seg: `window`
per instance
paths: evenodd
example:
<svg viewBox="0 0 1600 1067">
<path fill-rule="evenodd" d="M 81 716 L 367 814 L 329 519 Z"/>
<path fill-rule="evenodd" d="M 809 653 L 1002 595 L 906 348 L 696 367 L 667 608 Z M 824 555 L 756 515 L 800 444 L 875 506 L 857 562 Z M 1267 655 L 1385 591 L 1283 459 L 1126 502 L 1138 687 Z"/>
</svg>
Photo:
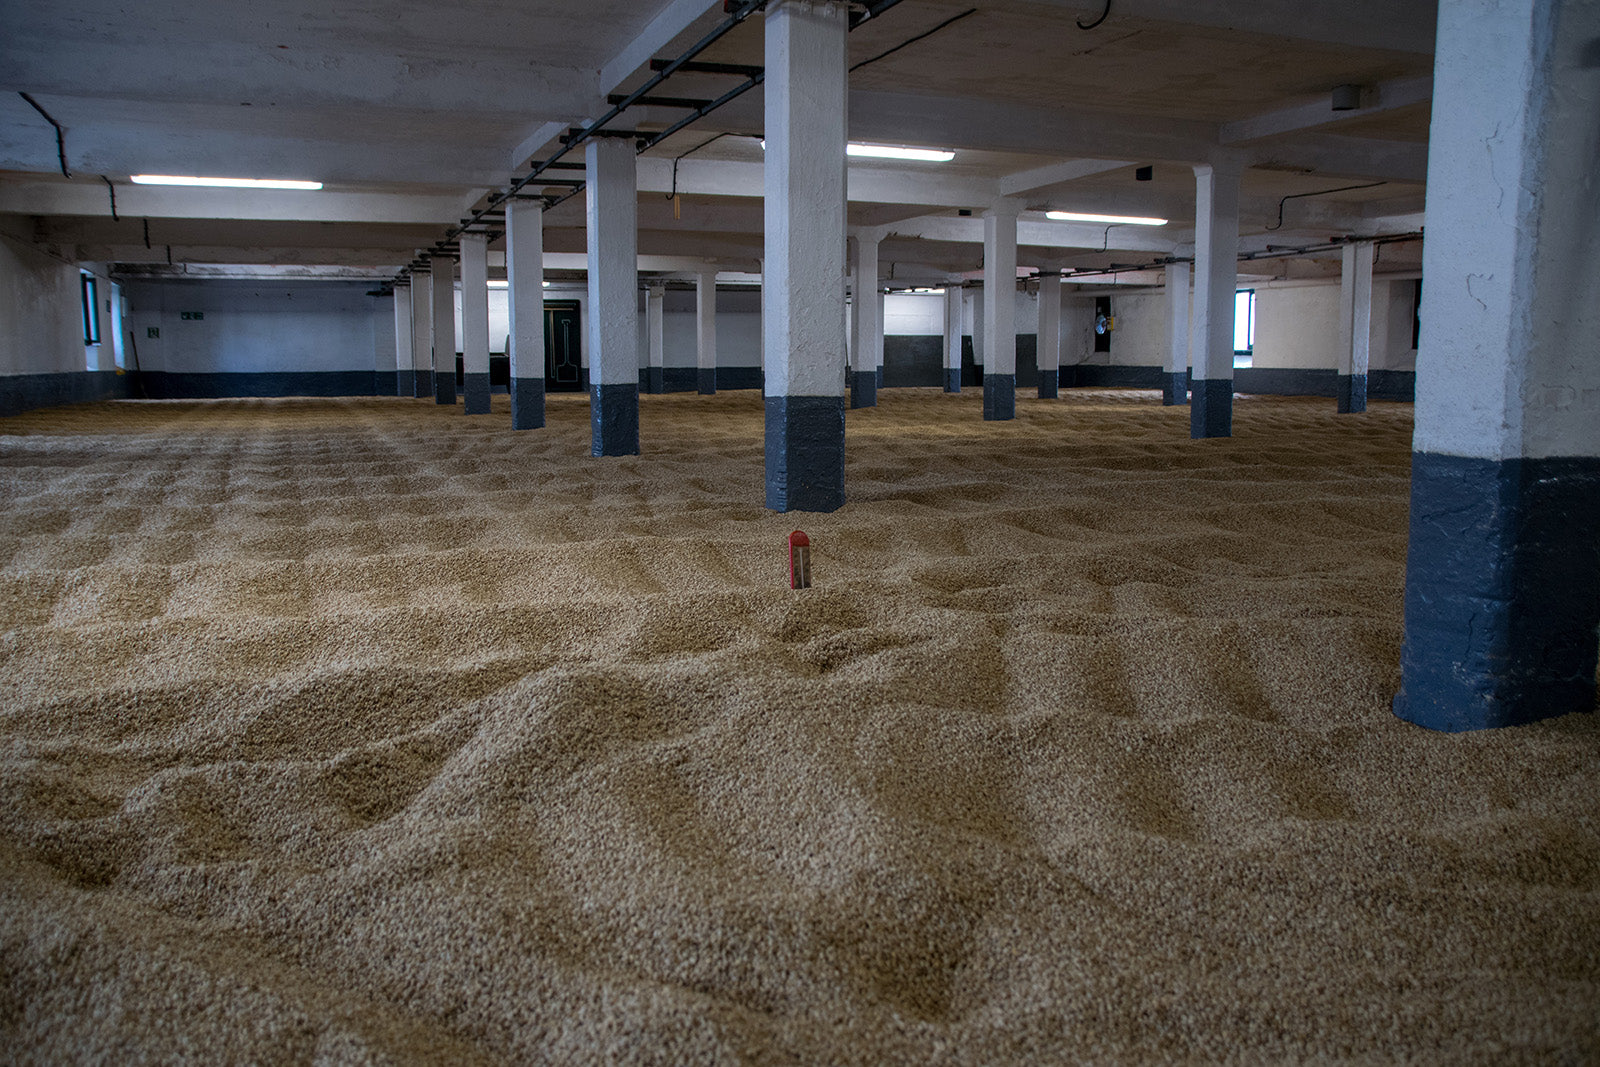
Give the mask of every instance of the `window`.
<svg viewBox="0 0 1600 1067">
<path fill-rule="evenodd" d="M 1252 365 L 1255 319 L 1255 290 L 1238 290 L 1235 297 L 1234 322 L 1234 366 L 1239 367 L 1248 367 Z"/>
<path fill-rule="evenodd" d="M 80 272 L 82 316 L 84 341 L 86 346 L 100 345 L 101 341 L 99 323 L 97 285 L 95 277 L 87 272 Z"/>
</svg>

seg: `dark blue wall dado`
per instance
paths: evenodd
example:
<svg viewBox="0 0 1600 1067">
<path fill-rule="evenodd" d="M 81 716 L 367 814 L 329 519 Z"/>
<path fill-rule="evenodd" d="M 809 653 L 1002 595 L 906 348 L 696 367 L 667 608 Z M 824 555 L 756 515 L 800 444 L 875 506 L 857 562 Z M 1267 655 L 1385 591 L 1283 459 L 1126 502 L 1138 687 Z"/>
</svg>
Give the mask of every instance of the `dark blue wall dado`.
<svg viewBox="0 0 1600 1067">
<path fill-rule="evenodd" d="M 128 376 L 112 371 L 74 372 L 0 376 L 0 416 L 11 416 L 33 409 L 127 397 L 130 385 Z"/>
</svg>

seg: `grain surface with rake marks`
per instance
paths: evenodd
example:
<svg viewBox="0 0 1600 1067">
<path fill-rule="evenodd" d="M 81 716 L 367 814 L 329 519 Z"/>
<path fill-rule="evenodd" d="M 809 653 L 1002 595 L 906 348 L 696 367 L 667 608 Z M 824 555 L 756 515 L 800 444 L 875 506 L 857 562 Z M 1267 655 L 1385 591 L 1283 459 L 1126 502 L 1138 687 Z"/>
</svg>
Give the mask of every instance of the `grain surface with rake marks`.
<svg viewBox="0 0 1600 1067">
<path fill-rule="evenodd" d="M 1239 397 L 1232 440 L 1190 441 L 1186 408 L 1162 408 L 1151 393 L 1073 390 L 1056 402 L 1020 398 L 1015 422 L 983 423 L 979 396 L 890 389 L 877 407 L 848 413 L 847 507 L 831 515 L 779 515 L 763 510 L 762 403 L 755 393 L 641 398 L 641 457 L 591 459 L 586 397 L 552 395 L 546 429 L 512 433 L 504 396 L 485 418 L 402 399 L 110 403 L 32 413 L 0 422 L 0 1037 L 21 1062 L 995 1064 L 1183 1062 L 1579 1062 L 1600 1059 L 1600 715 L 1473 735 L 1434 735 L 1394 719 L 1409 484 L 1410 408 L 1377 403 L 1365 416 L 1335 416 L 1331 401 Z M 784 539 L 798 525 L 812 537 L 814 588 L 788 590 Z"/>
</svg>

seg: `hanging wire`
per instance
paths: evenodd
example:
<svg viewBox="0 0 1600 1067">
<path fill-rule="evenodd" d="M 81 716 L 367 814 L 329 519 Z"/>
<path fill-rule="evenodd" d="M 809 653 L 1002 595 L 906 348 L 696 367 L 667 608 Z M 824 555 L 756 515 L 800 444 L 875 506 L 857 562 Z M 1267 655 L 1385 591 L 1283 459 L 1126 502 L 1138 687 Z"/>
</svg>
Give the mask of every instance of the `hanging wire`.
<svg viewBox="0 0 1600 1067">
<path fill-rule="evenodd" d="M 671 190 L 667 195 L 668 200 L 675 200 L 677 196 L 677 187 L 678 165 L 681 160 L 720 139 L 730 135 L 730 132 L 726 131 L 716 134 L 673 159 Z"/>
<path fill-rule="evenodd" d="M 101 175 L 102 180 L 106 185 L 109 191 L 111 215 L 114 221 L 120 221 L 116 204 L 116 200 L 115 187 L 109 178 L 105 175 Z"/>
<path fill-rule="evenodd" d="M 1079 20 L 1075 20 L 1076 24 L 1080 30 L 1091 30 L 1095 28 L 1105 21 L 1109 14 L 1111 4 L 1111 0 L 1106 0 L 1104 9 L 1099 17 L 1092 22 L 1086 24 Z"/>
</svg>

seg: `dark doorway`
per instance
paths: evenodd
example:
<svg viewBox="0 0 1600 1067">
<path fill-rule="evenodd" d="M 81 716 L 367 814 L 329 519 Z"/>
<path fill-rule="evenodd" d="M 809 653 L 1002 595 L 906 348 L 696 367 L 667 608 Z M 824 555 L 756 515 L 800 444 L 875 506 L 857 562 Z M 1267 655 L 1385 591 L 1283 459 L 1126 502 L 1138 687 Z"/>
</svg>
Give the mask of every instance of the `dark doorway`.
<svg viewBox="0 0 1600 1067">
<path fill-rule="evenodd" d="M 547 302 L 544 306 L 544 331 L 547 391 L 583 391 L 587 388 L 581 363 L 581 328 L 579 304 L 575 301 Z"/>
</svg>

